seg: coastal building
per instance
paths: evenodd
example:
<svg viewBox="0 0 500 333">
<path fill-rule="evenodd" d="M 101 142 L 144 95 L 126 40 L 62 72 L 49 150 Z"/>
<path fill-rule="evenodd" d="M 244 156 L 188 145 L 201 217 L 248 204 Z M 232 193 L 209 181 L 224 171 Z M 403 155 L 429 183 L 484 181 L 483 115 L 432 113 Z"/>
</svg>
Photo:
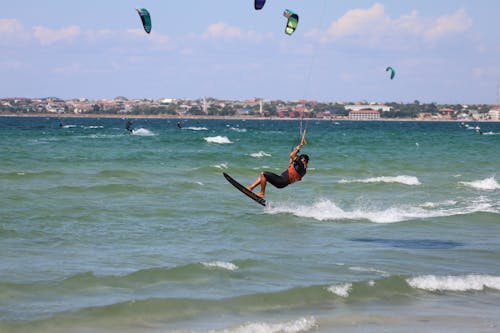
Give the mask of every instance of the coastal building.
<svg viewBox="0 0 500 333">
<path fill-rule="evenodd" d="M 344 107 L 345 109 L 350 111 L 359 110 L 366 110 L 370 109 L 379 111 L 383 112 L 387 112 L 392 110 L 392 107 L 386 105 L 376 104 L 353 104 L 351 105 L 345 105 Z"/>
<path fill-rule="evenodd" d="M 380 119 L 380 115 L 379 111 L 371 109 L 365 109 L 361 110 L 354 110 L 349 112 L 349 119 L 352 120 L 375 120 Z"/>
<path fill-rule="evenodd" d="M 443 108 L 439 110 L 439 112 L 442 116 L 443 118 L 447 119 L 451 119 L 456 110 L 448 108 L 447 108 Z"/>
<path fill-rule="evenodd" d="M 496 108 L 498 109 L 491 109 L 488 113 L 489 116 L 491 120 L 498 121 L 500 120 L 500 108 Z"/>
</svg>

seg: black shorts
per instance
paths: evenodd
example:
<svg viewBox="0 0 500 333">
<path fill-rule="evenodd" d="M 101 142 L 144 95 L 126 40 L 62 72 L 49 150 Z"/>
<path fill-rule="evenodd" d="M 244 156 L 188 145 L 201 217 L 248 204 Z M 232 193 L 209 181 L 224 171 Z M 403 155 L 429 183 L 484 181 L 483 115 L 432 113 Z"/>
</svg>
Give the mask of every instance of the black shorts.
<svg viewBox="0 0 500 333">
<path fill-rule="evenodd" d="M 280 175 L 275 174 L 271 172 L 263 172 L 263 174 L 267 181 L 277 188 L 283 188 L 289 185 L 289 181 L 288 172 L 287 170 Z"/>
</svg>

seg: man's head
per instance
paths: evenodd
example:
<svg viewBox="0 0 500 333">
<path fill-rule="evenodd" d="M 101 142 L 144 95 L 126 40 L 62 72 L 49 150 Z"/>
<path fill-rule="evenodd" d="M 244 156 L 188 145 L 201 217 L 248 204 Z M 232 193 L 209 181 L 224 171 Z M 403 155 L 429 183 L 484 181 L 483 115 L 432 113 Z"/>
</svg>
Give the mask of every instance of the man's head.
<svg viewBox="0 0 500 333">
<path fill-rule="evenodd" d="M 306 154 L 302 154 L 299 156 L 299 160 L 303 161 L 304 163 L 308 163 L 309 159 L 309 156 Z"/>
</svg>

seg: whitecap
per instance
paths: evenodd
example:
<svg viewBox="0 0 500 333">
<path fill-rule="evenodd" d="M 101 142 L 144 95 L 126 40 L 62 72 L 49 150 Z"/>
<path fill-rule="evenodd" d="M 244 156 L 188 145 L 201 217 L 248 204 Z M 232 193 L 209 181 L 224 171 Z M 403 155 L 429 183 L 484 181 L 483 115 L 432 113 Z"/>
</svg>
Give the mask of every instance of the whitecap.
<svg viewBox="0 0 500 333">
<path fill-rule="evenodd" d="M 228 167 L 228 165 L 224 163 L 220 163 L 222 164 L 212 165 L 212 167 L 219 169 L 227 169 Z"/>
<path fill-rule="evenodd" d="M 419 185 L 421 184 L 417 177 L 411 176 L 401 175 L 393 177 L 387 176 L 376 177 L 364 179 L 345 180 L 345 179 L 339 181 L 339 183 L 399 183 L 412 186 L 413 185 Z"/>
<path fill-rule="evenodd" d="M 384 209 L 355 208 L 350 211 L 341 208 L 329 200 L 323 199 L 310 205 L 298 205 L 292 202 L 280 203 L 276 203 L 264 212 L 271 214 L 288 213 L 301 217 L 310 218 L 321 221 L 336 220 L 368 220 L 375 223 L 393 223 L 416 219 L 423 219 L 435 217 L 441 217 L 461 215 L 477 212 L 496 212 L 491 203 L 487 198 L 478 198 L 480 199 L 468 202 L 468 206 L 455 206 L 450 208 L 444 207 L 438 207 L 435 209 L 429 209 L 418 206 L 404 205 L 391 207 Z"/>
<path fill-rule="evenodd" d="M 185 127 L 186 130 L 201 131 L 205 131 L 209 129 L 206 127 L 196 127 L 190 126 L 192 127 Z"/>
<path fill-rule="evenodd" d="M 152 132 L 148 130 L 143 128 L 140 128 L 132 131 L 132 135 L 141 136 L 152 136 L 156 135 Z"/>
<path fill-rule="evenodd" d="M 328 287 L 327 288 L 328 291 L 341 297 L 347 298 L 349 295 L 349 293 L 352 289 L 352 284 L 350 283 L 346 283 L 344 284 L 336 285 L 332 285 Z"/>
<path fill-rule="evenodd" d="M 234 271 L 238 269 L 239 268 L 238 266 L 234 264 L 229 262 L 215 261 L 213 262 L 202 262 L 201 264 L 206 267 L 211 268 L 219 268 L 231 271 Z"/>
<path fill-rule="evenodd" d="M 236 132 L 240 132 L 242 133 L 247 132 L 247 129 L 243 128 L 230 127 L 230 129 Z"/>
<path fill-rule="evenodd" d="M 469 182 L 460 182 L 460 184 L 477 189 L 482 190 L 493 190 L 500 189 L 500 184 L 496 181 L 494 177 L 490 177 L 482 180 L 473 181 Z"/>
<path fill-rule="evenodd" d="M 224 136 L 216 136 L 214 137 L 206 137 L 203 139 L 207 142 L 212 143 L 224 144 L 228 144 L 232 143 L 229 139 L 228 137 Z"/>
<path fill-rule="evenodd" d="M 219 330 L 210 330 L 209 333 L 295 333 L 311 331 L 317 327 L 317 323 L 315 317 L 310 317 L 308 318 L 301 318 L 285 322 L 277 323 L 253 322 L 247 323 L 233 327 Z"/>
<path fill-rule="evenodd" d="M 272 156 L 272 155 L 263 151 L 260 151 L 256 153 L 251 153 L 250 156 L 252 157 L 259 158 Z"/>
<path fill-rule="evenodd" d="M 469 274 L 471 275 L 459 276 L 445 276 L 425 275 L 406 279 L 407 283 L 413 288 L 431 291 L 466 291 L 473 290 L 478 291 L 483 290 L 486 288 L 500 290 L 500 276 L 483 275 Z"/>
</svg>

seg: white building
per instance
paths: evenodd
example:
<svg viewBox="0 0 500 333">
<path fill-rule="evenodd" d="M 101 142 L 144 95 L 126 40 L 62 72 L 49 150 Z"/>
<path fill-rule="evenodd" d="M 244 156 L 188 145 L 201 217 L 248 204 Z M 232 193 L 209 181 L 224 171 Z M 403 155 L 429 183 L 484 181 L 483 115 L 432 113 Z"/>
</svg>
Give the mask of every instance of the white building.
<svg viewBox="0 0 500 333">
<path fill-rule="evenodd" d="M 374 104 L 355 104 L 353 105 L 347 105 L 343 107 L 347 110 L 353 111 L 356 110 L 370 109 L 385 112 L 391 111 L 392 107 L 386 105 Z"/>
<path fill-rule="evenodd" d="M 500 120 L 500 108 L 496 109 L 491 109 L 488 113 L 489 116 L 491 120 L 498 121 Z"/>
<path fill-rule="evenodd" d="M 374 110 L 370 109 L 366 109 L 364 110 L 354 110 L 349 112 L 349 119 L 352 120 L 375 120 L 380 119 L 380 115 L 379 111 Z"/>
</svg>

